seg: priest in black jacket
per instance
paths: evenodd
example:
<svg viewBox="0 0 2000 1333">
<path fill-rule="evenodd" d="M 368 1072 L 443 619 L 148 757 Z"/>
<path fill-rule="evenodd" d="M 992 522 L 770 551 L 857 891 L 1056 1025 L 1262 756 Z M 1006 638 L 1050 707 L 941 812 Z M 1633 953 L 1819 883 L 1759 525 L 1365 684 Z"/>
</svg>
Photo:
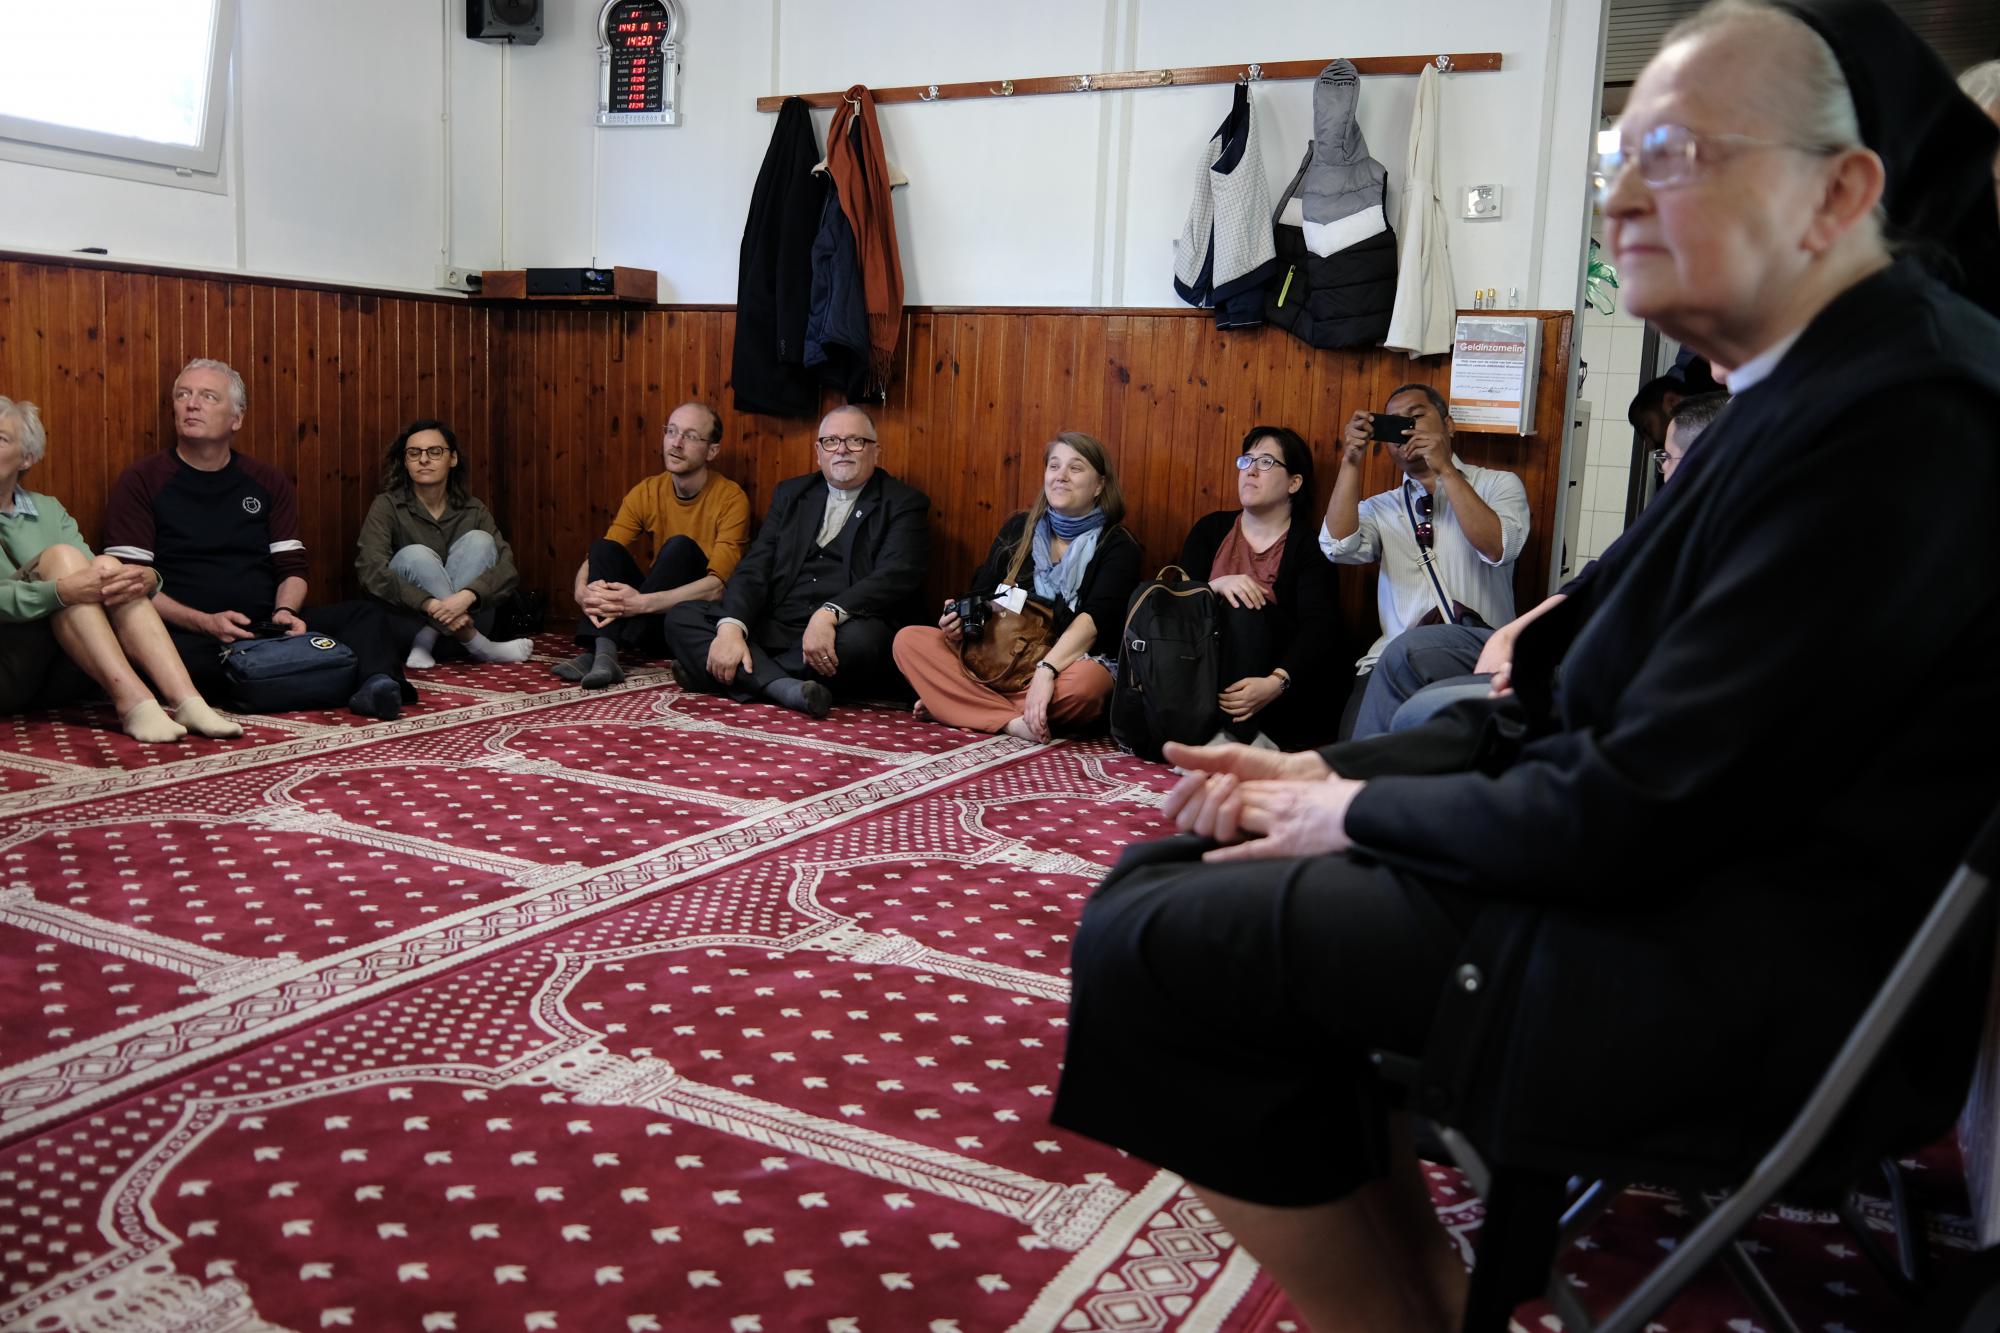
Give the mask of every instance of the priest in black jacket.
<svg viewBox="0 0 2000 1333">
<path fill-rule="evenodd" d="M 1492 1159 L 1534 1170 L 1617 1170 L 1621 1160 L 1741 1165 L 1754 1159 L 1809 1091 L 2000 794 L 2000 343 L 2000 235 L 1989 175 L 1997 135 L 1919 38 L 1877 0 L 1792 0 L 1711 9 L 1674 32 L 1635 85 L 1603 176 L 1603 213 L 1629 307 L 1725 369 L 1734 396 L 1661 495 L 1558 608 L 1522 632 L 1511 666 L 1515 703 L 1460 706 L 1413 732 L 1287 757 L 1232 746 L 1169 753 L 1190 770 L 1167 809 L 1195 837 L 1136 848 L 1091 899 L 1076 939 L 1069 1050 L 1052 1118 L 1184 1175 L 1316 1328 L 1452 1328 L 1467 1293 L 1462 1265 L 1431 1214 L 1405 1127 L 1366 1052 L 1381 1047 L 1422 1057 L 1418 1105 L 1470 1130 Z M 1985 997 L 1983 956 L 1945 975 L 1873 1088 L 1913 1134 L 1941 1133 L 1963 1100 Z M 1945 253 L 1962 284 L 1955 294 L 1918 261 Z M 1907 688 L 1879 689 L 1882 663 Z"/>
<path fill-rule="evenodd" d="M 728 581 L 720 602 L 687 602 L 669 611 L 664 625 L 683 687 L 770 701 L 823 718 L 840 689 L 869 689 L 885 679 L 893 634 L 907 620 L 926 573 L 929 503 L 925 495 L 879 469 L 877 429 L 864 409 L 847 405 L 826 415 L 815 442 L 820 471 L 781 482 L 755 540 Z"/>
</svg>

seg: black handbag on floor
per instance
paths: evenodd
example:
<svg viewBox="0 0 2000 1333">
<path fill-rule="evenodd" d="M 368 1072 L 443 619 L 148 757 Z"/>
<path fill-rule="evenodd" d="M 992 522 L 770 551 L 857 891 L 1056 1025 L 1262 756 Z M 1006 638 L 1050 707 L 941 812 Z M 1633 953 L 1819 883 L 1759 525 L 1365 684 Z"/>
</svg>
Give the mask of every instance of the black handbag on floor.
<svg viewBox="0 0 2000 1333">
<path fill-rule="evenodd" d="M 356 688 L 357 660 L 353 650 L 332 637 L 310 630 L 302 634 L 237 641 L 221 649 L 222 669 L 232 706 L 239 712 L 270 713 L 344 705 Z"/>
</svg>

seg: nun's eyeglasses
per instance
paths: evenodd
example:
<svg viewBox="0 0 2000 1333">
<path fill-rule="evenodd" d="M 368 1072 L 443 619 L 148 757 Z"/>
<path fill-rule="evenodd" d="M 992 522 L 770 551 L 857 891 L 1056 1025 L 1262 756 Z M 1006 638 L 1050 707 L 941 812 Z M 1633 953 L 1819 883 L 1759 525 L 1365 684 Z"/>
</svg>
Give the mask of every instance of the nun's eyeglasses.
<svg viewBox="0 0 2000 1333">
<path fill-rule="evenodd" d="M 1636 142 L 1617 125 L 1598 133 L 1591 180 L 1601 204 L 1628 166 L 1636 164 L 1641 178 L 1649 187 L 1667 188 L 1686 184 L 1733 152 L 1759 148 L 1791 149 L 1825 156 L 1840 151 L 1840 146 L 1796 143 L 1728 133 L 1703 134 L 1677 124 L 1659 124 L 1638 135 Z"/>
</svg>

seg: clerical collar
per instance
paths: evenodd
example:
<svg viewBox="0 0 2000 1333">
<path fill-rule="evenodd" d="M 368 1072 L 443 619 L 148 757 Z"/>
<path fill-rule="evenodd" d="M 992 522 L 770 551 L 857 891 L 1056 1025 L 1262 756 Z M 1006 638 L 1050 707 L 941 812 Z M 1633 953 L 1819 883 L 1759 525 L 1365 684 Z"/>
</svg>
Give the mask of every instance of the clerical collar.
<svg viewBox="0 0 2000 1333">
<path fill-rule="evenodd" d="M 1770 376 L 1804 331 L 1801 327 L 1727 373 L 1726 387 L 1732 396 L 1746 391 Z"/>
</svg>

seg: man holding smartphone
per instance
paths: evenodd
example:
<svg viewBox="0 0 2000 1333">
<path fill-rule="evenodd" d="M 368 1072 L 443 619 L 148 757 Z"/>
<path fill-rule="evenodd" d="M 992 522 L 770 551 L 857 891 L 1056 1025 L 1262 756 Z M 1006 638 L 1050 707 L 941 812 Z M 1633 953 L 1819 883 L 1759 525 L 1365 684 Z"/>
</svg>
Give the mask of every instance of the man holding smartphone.
<svg viewBox="0 0 2000 1333">
<path fill-rule="evenodd" d="M 1478 467 L 1457 459 L 1452 451 L 1452 424 L 1444 397 L 1430 385 L 1409 384 L 1391 394 L 1381 415 L 1360 409 L 1351 415 L 1342 437 L 1342 457 L 1319 542 L 1328 559 L 1341 564 L 1381 563 L 1376 602 L 1383 632 L 1357 663 L 1357 676 L 1365 678 L 1393 639 L 1419 624 L 1451 625 L 1473 648 L 1514 617 L 1513 568 L 1529 533 L 1530 519 L 1526 488 L 1514 473 Z M 1362 473 L 1371 444 L 1380 442 L 1403 471 L 1399 486 L 1362 499 Z M 1349 735 L 1364 689 L 1357 680 L 1340 734 Z"/>
</svg>

